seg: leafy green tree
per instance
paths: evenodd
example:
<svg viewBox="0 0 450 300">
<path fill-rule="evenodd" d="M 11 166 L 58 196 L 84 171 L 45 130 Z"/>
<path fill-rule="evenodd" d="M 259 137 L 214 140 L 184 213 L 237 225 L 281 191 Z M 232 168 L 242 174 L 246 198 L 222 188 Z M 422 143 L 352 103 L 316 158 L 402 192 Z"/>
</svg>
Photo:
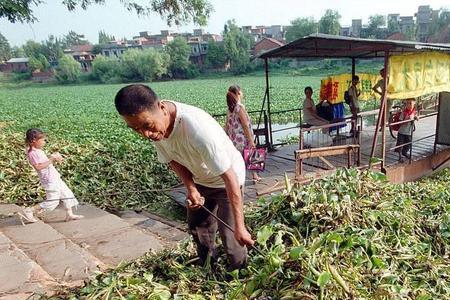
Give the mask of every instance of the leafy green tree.
<svg viewBox="0 0 450 300">
<path fill-rule="evenodd" d="M 367 38 L 375 38 L 379 39 L 387 37 L 386 36 L 386 32 L 380 27 L 385 26 L 386 22 L 385 16 L 377 14 L 369 16 L 369 22 L 366 31 Z"/>
<path fill-rule="evenodd" d="M 30 57 L 29 60 L 28 65 L 29 69 L 33 72 L 33 71 L 40 70 L 42 69 L 42 65 L 40 61 L 36 58 L 34 57 Z"/>
<path fill-rule="evenodd" d="M 30 57 L 29 62 L 28 64 L 31 71 L 39 70 L 40 71 L 46 71 L 50 68 L 50 64 L 47 59 L 43 54 L 39 54 L 38 57 Z"/>
<path fill-rule="evenodd" d="M 12 46 L 11 52 L 11 56 L 14 57 L 24 57 L 25 55 L 24 49 L 22 47 L 14 46 L 13 48 Z"/>
<path fill-rule="evenodd" d="M 450 25 L 450 10 L 446 9 L 441 9 L 440 14 L 439 12 L 438 25 L 439 25 L 438 28 L 441 29 L 445 28 L 445 27 Z"/>
<path fill-rule="evenodd" d="M 416 29 L 415 25 L 411 25 L 413 26 L 408 27 L 404 33 L 405 37 L 406 35 L 407 40 L 412 41 L 416 40 Z"/>
<path fill-rule="evenodd" d="M 50 35 L 47 40 L 43 41 L 41 45 L 41 53 L 47 58 L 48 62 L 53 63 L 51 64 L 56 64 L 59 59 L 64 55 L 61 42 L 55 37 L 56 36 Z"/>
<path fill-rule="evenodd" d="M 191 48 L 184 37 L 176 37 L 173 41 L 169 42 L 166 47 L 166 51 L 170 58 L 169 70 L 173 77 L 185 77 L 186 73 L 192 63 L 189 60 L 191 52 Z"/>
<path fill-rule="evenodd" d="M 386 24 L 386 20 L 385 16 L 378 14 L 374 15 L 369 16 L 369 23 L 368 25 L 370 28 L 377 29 L 380 27 L 384 26 Z"/>
<path fill-rule="evenodd" d="M 142 51 L 141 55 L 138 60 L 139 64 L 138 71 L 142 79 L 148 81 L 160 78 L 164 75 L 167 74 L 170 61 L 169 55 L 160 51 L 159 51 L 152 48 Z"/>
<path fill-rule="evenodd" d="M 93 45 L 92 49 L 92 53 L 95 55 L 96 55 L 100 54 L 102 49 L 102 45 L 98 44 L 94 45 Z"/>
<path fill-rule="evenodd" d="M 126 51 L 122 56 L 120 62 L 120 75 L 123 80 L 128 81 L 149 81 L 158 78 L 167 73 L 170 59 L 167 53 L 160 52 L 151 48 L 146 50 L 138 50 L 134 49 Z"/>
<path fill-rule="evenodd" d="M 252 40 L 250 35 L 240 30 L 240 29 L 236 24 L 234 20 L 229 20 L 226 25 L 227 31 L 224 35 L 224 47 L 227 58 L 230 63 L 231 70 L 236 74 L 242 74 L 247 72 L 251 70 L 250 55 L 250 51 L 252 44 Z"/>
<path fill-rule="evenodd" d="M 439 14 L 438 18 L 433 19 L 429 25 L 428 29 L 428 33 L 429 37 L 439 35 L 442 30 L 448 27 L 450 27 L 450 11 L 446 9 L 441 9 L 439 13 Z M 448 36 L 448 39 L 450 39 L 450 36 Z"/>
<path fill-rule="evenodd" d="M 109 35 L 104 32 L 105 31 L 101 31 L 103 30 L 99 31 L 98 42 L 98 44 L 106 44 L 111 41 L 115 40 L 115 37 L 113 35 Z"/>
<path fill-rule="evenodd" d="M 286 34 L 286 41 L 289 42 L 309 35 L 317 32 L 318 30 L 318 23 L 314 21 L 315 20 L 311 17 L 307 18 L 299 18 L 292 20 L 289 28 L 287 29 Z"/>
<path fill-rule="evenodd" d="M 225 64 L 227 59 L 223 43 L 219 43 L 213 40 L 211 40 L 208 44 L 208 51 L 206 55 L 205 63 L 207 67 L 212 68 L 223 68 Z"/>
<path fill-rule="evenodd" d="M 183 23 L 193 22 L 200 25 L 206 25 L 208 19 L 213 10 L 211 4 L 206 0 L 144 0 L 146 1 L 139 0 L 135 1 L 131 0 L 120 0 L 126 9 L 136 12 L 139 15 L 149 15 L 156 12 L 166 20 L 168 25 L 174 24 L 179 25 Z M 0 0 L 0 19 L 5 18 L 12 23 L 19 22 L 32 22 L 37 20 L 33 13 L 33 9 L 46 1 L 43 0 Z M 59 0 L 66 6 L 69 11 L 72 11 L 79 7 L 86 9 L 93 4 L 105 4 L 106 0 Z"/>
<path fill-rule="evenodd" d="M 47 62 L 56 65 L 57 61 L 64 55 L 63 51 L 62 46 L 59 40 L 52 35 L 50 35 L 49 38 L 41 43 L 39 43 L 30 40 L 25 43 L 22 48 L 23 48 L 24 54 L 28 57 L 33 57 L 39 60 L 39 56 L 42 55 L 46 58 Z"/>
<path fill-rule="evenodd" d="M 394 33 L 399 32 L 401 31 L 400 26 L 398 21 L 394 19 L 390 19 L 388 22 L 388 34 L 391 35 Z"/>
<path fill-rule="evenodd" d="M 41 55 L 42 53 L 42 46 L 41 44 L 31 40 L 28 40 L 23 46 L 23 48 L 24 52 L 27 57 L 38 57 L 40 53 Z"/>
<path fill-rule="evenodd" d="M 119 61 L 116 57 L 106 57 L 98 54 L 92 63 L 92 76 L 96 79 L 103 83 L 112 82 L 120 78 Z"/>
<path fill-rule="evenodd" d="M 59 61 L 58 63 L 58 67 L 56 69 L 55 76 L 59 83 L 73 83 L 77 81 L 79 77 L 81 71 L 80 70 L 80 64 L 71 56 L 67 55 L 63 55 Z"/>
<path fill-rule="evenodd" d="M 36 19 L 33 14 L 32 9 L 43 2 L 42 0 L 20 0 L 22 1 L 14 0 L 2 0 L 0 3 L 0 19 L 4 18 L 8 19 L 8 21 L 12 23 L 19 22 L 34 22 Z"/>
<path fill-rule="evenodd" d="M 339 35 L 340 31 L 340 20 L 341 16 L 337 11 L 329 9 L 327 9 L 325 13 L 321 18 L 319 21 L 319 32 L 322 33 L 326 34 Z"/>
<path fill-rule="evenodd" d="M 80 34 L 77 33 L 71 30 L 66 36 L 65 34 L 62 40 L 62 46 L 66 49 L 76 45 L 84 45 L 89 44 L 89 41 L 86 40 L 84 35 Z"/>
<path fill-rule="evenodd" d="M 0 33 L 0 62 L 9 60 L 11 57 L 11 48 L 9 43 L 7 39 Z"/>
</svg>

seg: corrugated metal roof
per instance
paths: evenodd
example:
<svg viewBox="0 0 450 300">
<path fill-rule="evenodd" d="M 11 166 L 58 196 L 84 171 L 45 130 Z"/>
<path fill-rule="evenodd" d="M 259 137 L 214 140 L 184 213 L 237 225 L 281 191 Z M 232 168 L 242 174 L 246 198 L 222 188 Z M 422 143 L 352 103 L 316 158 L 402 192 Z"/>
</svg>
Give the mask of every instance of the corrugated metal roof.
<svg viewBox="0 0 450 300">
<path fill-rule="evenodd" d="M 390 54 L 396 54 L 429 51 L 438 51 L 450 53 L 450 44 L 442 44 L 422 43 L 409 41 L 387 40 L 367 39 L 321 34 L 313 34 L 294 41 L 286 45 L 261 54 L 259 58 L 291 57 L 289 58 L 302 57 L 319 57 L 324 58 L 328 57 L 333 58 L 345 57 L 350 58 L 365 58 L 384 57 L 384 52 L 388 50 Z"/>
<path fill-rule="evenodd" d="M 23 58 L 12 58 L 7 61 L 7 63 L 25 63 L 29 62 L 29 58 L 25 57 L 21 57 Z"/>
</svg>

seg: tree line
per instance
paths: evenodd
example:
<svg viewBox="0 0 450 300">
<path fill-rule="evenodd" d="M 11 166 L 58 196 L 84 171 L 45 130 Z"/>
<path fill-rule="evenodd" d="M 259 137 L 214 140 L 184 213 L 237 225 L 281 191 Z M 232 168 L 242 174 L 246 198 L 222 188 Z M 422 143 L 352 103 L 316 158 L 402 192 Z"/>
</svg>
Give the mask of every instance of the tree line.
<svg viewBox="0 0 450 300">
<path fill-rule="evenodd" d="M 126 51 L 119 57 L 101 55 L 101 48 L 109 42 L 115 40 L 115 36 L 100 31 L 98 37 L 98 44 L 93 45 L 93 52 L 96 56 L 92 64 L 92 71 L 88 79 L 103 82 L 115 82 L 146 81 L 164 78 L 192 78 L 198 76 L 200 71 L 220 69 L 227 65 L 234 74 L 240 74 L 245 73 L 253 69 L 254 65 L 251 61 L 251 49 L 253 45 L 252 38 L 249 34 L 241 31 L 233 19 L 225 24 L 223 32 L 223 42 L 217 42 L 213 40 L 208 43 L 208 50 L 203 66 L 194 65 L 190 60 L 191 48 L 184 37 L 177 37 L 172 41 L 168 42 L 164 49 L 148 49 L 144 50 L 130 49 Z M 47 71 L 54 68 L 56 77 L 60 82 L 76 82 L 81 74 L 80 65 L 72 56 L 64 54 L 64 50 L 77 45 L 91 44 L 82 35 L 72 31 L 60 38 L 50 35 L 48 39 L 39 43 L 31 40 L 19 47 L 10 47 L 9 42 L 0 32 L 0 60 L 6 61 L 12 57 L 28 57 L 30 71 Z"/>
<path fill-rule="evenodd" d="M 292 20 L 288 29 L 285 35 L 286 41 L 290 42 L 299 38 L 315 33 L 322 33 L 335 35 L 339 35 L 341 27 L 340 22 L 341 16 L 338 11 L 328 9 L 318 22 L 311 17 L 303 17 Z M 376 14 L 369 17 L 368 26 L 361 28 L 360 37 L 362 38 L 385 39 L 393 34 L 401 31 L 400 25 L 398 21 L 394 19 L 387 20 L 384 15 Z M 433 19 L 429 24 L 427 36 L 432 37 L 450 25 L 450 15 L 449 11 L 445 9 L 441 9 L 438 18 Z M 416 40 L 417 34 L 417 29 L 415 25 L 409 27 L 404 33 L 407 39 L 412 41 Z"/>
<path fill-rule="evenodd" d="M 191 55 L 191 48 L 183 37 L 177 37 L 166 45 L 164 49 L 128 50 L 120 57 L 105 57 L 101 55 L 101 50 L 104 45 L 117 39 L 112 35 L 100 30 L 98 37 L 98 43 L 93 46 L 93 53 L 96 57 L 92 65 L 92 71 L 88 76 L 88 80 L 103 82 L 122 82 L 155 80 L 165 78 L 192 78 L 197 76 L 200 72 L 221 69 L 226 65 L 233 74 L 242 74 L 253 70 L 258 67 L 258 63 L 251 60 L 251 50 L 254 45 L 254 40 L 250 34 L 241 30 L 234 20 L 229 20 L 224 26 L 222 34 L 223 42 L 210 41 L 204 64 L 200 66 L 191 63 L 189 59 Z M 52 35 L 40 43 L 33 41 L 28 41 L 20 47 L 10 47 L 8 40 L 0 32 L 0 61 L 5 61 L 12 57 L 29 57 L 29 68 L 33 71 L 37 70 L 44 71 L 54 69 L 56 77 L 60 82 L 76 82 L 81 76 L 80 64 L 70 56 L 64 54 L 64 49 L 68 49 L 75 45 L 91 44 L 83 35 L 72 31 L 59 38 Z M 339 12 L 328 8 L 318 22 L 311 17 L 293 19 L 285 34 L 285 40 L 289 42 L 316 32 L 338 35 L 341 29 Z M 360 37 L 383 39 L 393 33 L 400 31 L 399 23 L 390 19 L 386 27 L 386 18 L 381 15 L 371 15 L 369 19 L 368 25 L 361 29 Z M 430 36 L 450 25 L 450 13 L 442 9 L 439 18 L 428 27 Z M 406 34 L 409 39 L 414 40 L 416 33 L 412 27 Z M 72 2 L 79 5 L 83 4 L 81 0 Z"/>
</svg>

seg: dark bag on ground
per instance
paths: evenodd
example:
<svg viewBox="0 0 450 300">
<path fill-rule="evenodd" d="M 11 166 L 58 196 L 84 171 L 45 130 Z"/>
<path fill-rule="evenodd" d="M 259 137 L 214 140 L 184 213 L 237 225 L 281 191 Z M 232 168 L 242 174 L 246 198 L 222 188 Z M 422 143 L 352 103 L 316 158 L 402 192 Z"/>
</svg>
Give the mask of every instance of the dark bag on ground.
<svg viewBox="0 0 450 300">
<path fill-rule="evenodd" d="M 316 105 L 316 109 L 317 115 L 326 120 L 331 122 L 334 118 L 334 114 L 333 107 L 331 104 L 322 102 Z"/>
</svg>

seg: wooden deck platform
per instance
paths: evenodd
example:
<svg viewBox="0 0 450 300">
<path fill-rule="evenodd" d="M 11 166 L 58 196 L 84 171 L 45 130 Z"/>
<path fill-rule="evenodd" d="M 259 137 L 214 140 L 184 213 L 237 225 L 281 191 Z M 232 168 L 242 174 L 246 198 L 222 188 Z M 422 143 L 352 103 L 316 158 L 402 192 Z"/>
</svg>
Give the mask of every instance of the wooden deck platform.
<svg viewBox="0 0 450 300">
<path fill-rule="evenodd" d="M 275 152 L 269 152 L 266 162 L 266 170 L 260 174 L 263 180 L 256 184 L 252 184 L 251 174 L 247 174 L 246 185 L 244 191 L 244 202 L 255 201 L 258 197 L 282 190 L 285 184 L 284 181 L 285 173 L 292 181 L 295 177 L 295 165 L 294 152 L 299 149 L 299 144 L 278 147 Z M 434 151 L 434 137 L 436 122 L 436 114 L 422 119 L 416 122 L 416 129 L 413 134 L 412 157 L 412 161 L 418 160 L 432 155 Z M 375 126 L 364 126 L 361 132 L 361 166 L 367 166 L 369 163 L 373 137 L 375 133 Z M 304 160 L 303 169 L 306 179 L 320 176 L 328 172 L 332 171 L 324 162 L 317 158 L 313 158 Z M 393 166 L 401 163 L 398 159 L 398 154 L 390 149 L 395 146 L 397 140 L 390 136 L 388 129 L 386 127 L 386 166 Z M 341 130 L 339 135 L 332 135 L 333 139 L 333 145 L 340 145 L 351 144 L 353 139 L 347 137 L 349 128 L 345 128 Z M 348 159 L 346 155 L 335 156 L 327 157 L 327 160 L 337 167 L 346 167 L 348 163 Z M 184 187 L 180 187 L 172 191 L 171 195 L 179 201 L 184 201 L 185 197 L 185 192 Z M 376 157 L 380 157 L 381 149 L 381 133 L 379 133 Z M 438 145 L 437 152 L 450 147 Z M 405 159 L 403 164 L 409 164 L 409 160 Z M 356 164 L 356 157 L 353 158 Z"/>
</svg>

